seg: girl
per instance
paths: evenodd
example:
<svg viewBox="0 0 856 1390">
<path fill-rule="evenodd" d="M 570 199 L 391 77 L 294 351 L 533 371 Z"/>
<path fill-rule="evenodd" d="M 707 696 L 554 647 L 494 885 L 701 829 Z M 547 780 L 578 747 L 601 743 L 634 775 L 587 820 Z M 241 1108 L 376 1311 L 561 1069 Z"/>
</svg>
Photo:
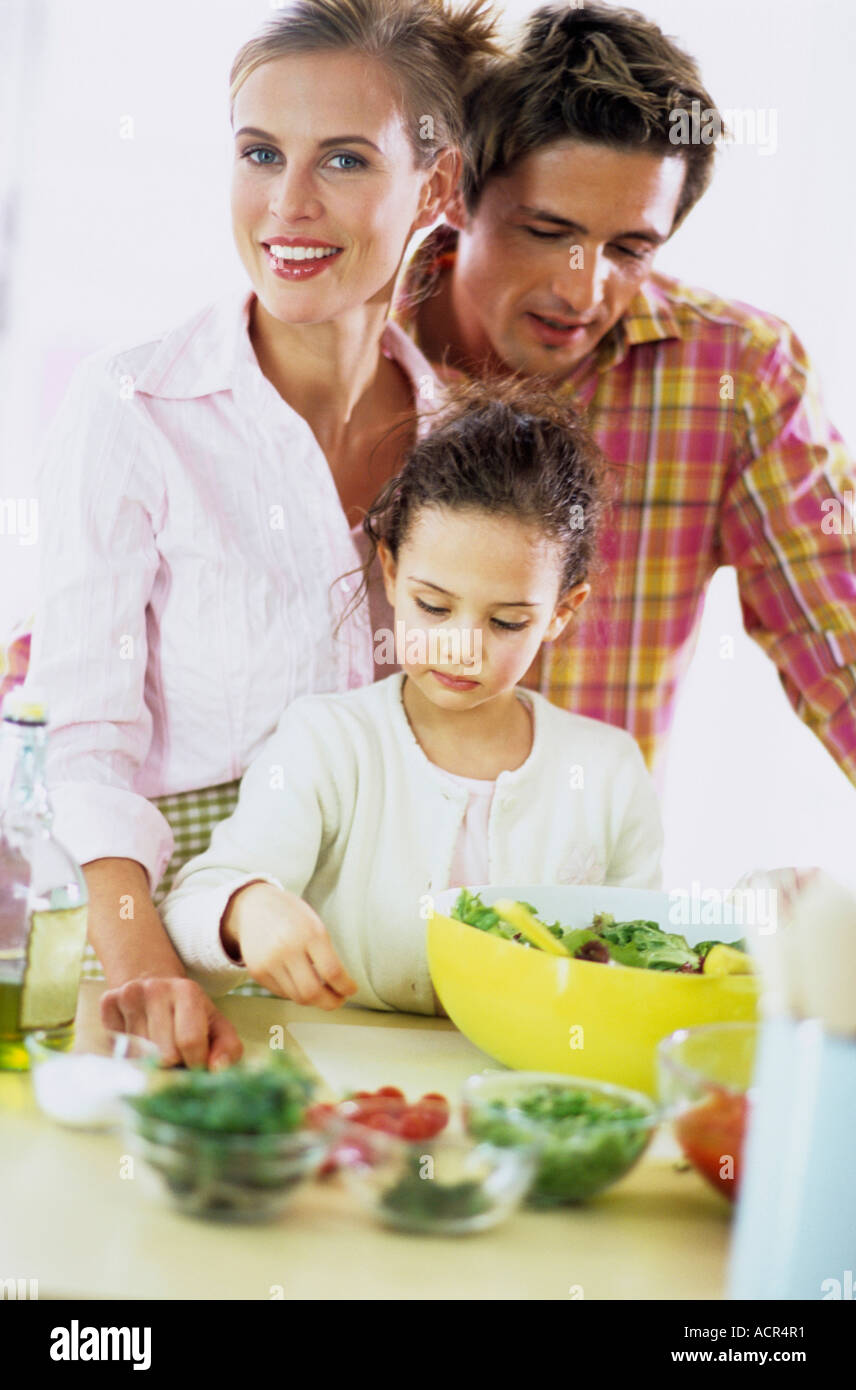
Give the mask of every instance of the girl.
<svg viewBox="0 0 856 1390">
<path fill-rule="evenodd" d="M 246 771 L 234 815 L 216 827 L 208 851 L 185 864 L 163 906 L 165 924 L 190 973 L 212 992 L 221 993 L 250 977 L 279 996 L 332 1010 L 346 999 L 368 1007 L 433 1013 L 436 1009 L 424 948 L 425 901 L 446 886 L 585 882 L 659 887 L 662 833 L 656 795 L 637 744 L 624 730 L 559 709 L 539 694 L 516 688 L 542 642 L 556 639 L 589 593 L 597 529 L 603 507 L 603 464 L 596 447 L 566 408 L 518 383 L 472 384 L 458 391 L 438 426 L 409 452 L 403 471 L 384 488 L 364 519 L 371 557 L 377 550 L 395 620 L 396 655 L 403 668 L 374 685 L 342 695 L 308 695 L 289 705 L 271 739 Z M 389 648 L 389 634 L 375 634 L 377 644 Z"/>
<path fill-rule="evenodd" d="M 44 555 L 29 680 L 45 689 L 51 704 L 50 778 L 58 834 L 84 866 L 90 897 L 90 936 L 108 977 L 101 1012 L 105 1025 L 151 1037 L 167 1059 L 193 1065 L 237 1058 L 242 1048 L 234 1029 L 186 976 L 157 911 L 177 867 L 208 844 L 211 828 L 234 808 L 240 775 L 273 731 L 284 706 L 309 691 L 344 691 L 373 680 L 371 632 L 363 613 L 333 641 L 342 593 L 331 593 L 330 579 L 358 563 L 359 519 L 402 458 L 383 442 L 391 424 L 430 398 L 431 368 L 388 315 L 395 277 L 411 234 L 437 220 L 457 179 L 464 132 L 460 102 L 481 55 L 493 47 L 481 0 L 455 10 L 441 0 L 289 0 L 237 54 L 230 75 L 233 234 L 249 283 L 150 341 L 97 353 L 80 364 L 50 434 L 40 482 Z M 176 236 L 176 254 L 193 255 L 192 238 Z"/>
</svg>

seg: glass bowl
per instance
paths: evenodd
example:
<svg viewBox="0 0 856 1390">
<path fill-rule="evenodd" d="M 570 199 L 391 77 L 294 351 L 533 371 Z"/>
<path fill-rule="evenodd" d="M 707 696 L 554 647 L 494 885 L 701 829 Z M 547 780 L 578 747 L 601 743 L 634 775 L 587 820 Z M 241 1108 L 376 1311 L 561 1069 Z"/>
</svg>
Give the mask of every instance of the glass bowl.
<svg viewBox="0 0 856 1390">
<path fill-rule="evenodd" d="M 465 1128 L 472 1137 L 499 1145 L 520 1143 L 528 1139 L 537 1145 L 537 1173 L 528 1197 L 531 1205 L 544 1207 L 587 1200 L 619 1180 L 631 1169 L 645 1151 L 661 1117 L 659 1108 L 649 1095 L 602 1082 L 551 1073 L 527 1072 L 505 1072 L 471 1076 L 464 1085 L 461 1097 Z"/>
<path fill-rule="evenodd" d="M 43 1113 L 63 1125 L 90 1130 L 104 1130 L 117 1127 L 122 1121 L 121 1096 L 139 1093 L 147 1088 L 151 1074 L 159 1065 L 162 1056 L 156 1045 L 146 1038 L 100 1028 L 83 1038 L 79 1035 L 70 1043 L 68 1031 L 41 1029 L 25 1034 L 25 1045 L 30 1058 L 31 1073 L 36 1099 Z"/>
<path fill-rule="evenodd" d="M 281 1214 L 298 1186 L 314 1174 L 330 1144 L 328 1135 L 305 1127 L 306 1106 L 314 1083 L 282 1059 L 275 1064 L 242 1063 L 214 1074 L 200 1070 L 163 1073 L 157 1093 L 124 1098 L 124 1133 L 129 1152 L 141 1161 L 149 1188 L 165 1192 L 173 1205 L 186 1214 L 226 1221 L 259 1221 Z"/>
<path fill-rule="evenodd" d="M 471 1141 L 467 1136 L 446 1133 L 427 1140 L 412 1141 L 332 1118 L 326 1126 L 340 1148 L 352 1143 L 351 1159 L 342 1169 L 345 1182 L 364 1207 L 385 1225 L 420 1234 L 459 1235 L 490 1229 L 506 1219 L 520 1204 L 534 1177 L 537 1152 L 528 1140 L 512 1148 Z"/>
<path fill-rule="evenodd" d="M 752 1102 L 751 1084 L 758 1034 L 758 1024 L 732 1021 L 679 1030 L 664 1038 L 658 1046 L 658 1081 L 661 1102 L 683 1152 L 695 1168 L 717 1191 L 733 1202 L 739 1191 L 743 1145 Z"/>
<path fill-rule="evenodd" d="M 125 1133 L 130 1153 L 143 1161 L 177 1209 L 187 1214 L 219 1220 L 254 1221 L 278 1216 L 287 1206 L 296 1188 L 314 1174 L 328 1147 L 324 1134 L 302 1129 L 291 1133 L 250 1135 L 211 1134 L 142 1116 L 128 1108 Z"/>
</svg>

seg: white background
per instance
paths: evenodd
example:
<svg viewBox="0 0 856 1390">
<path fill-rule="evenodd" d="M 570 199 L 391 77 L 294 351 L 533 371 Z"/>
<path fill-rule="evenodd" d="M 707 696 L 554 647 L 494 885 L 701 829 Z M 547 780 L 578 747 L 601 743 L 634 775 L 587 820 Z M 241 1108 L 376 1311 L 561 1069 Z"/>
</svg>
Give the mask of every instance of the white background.
<svg viewBox="0 0 856 1390">
<path fill-rule="evenodd" d="M 228 72 L 236 50 L 273 8 L 259 0 L 0 0 L 0 192 L 13 193 L 17 223 L 0 236 L 7 323 L 0 344 L 0 498 L 30 496 L 39 441 L 78 357 L 107 343 L 132 342 L 178 322 L 230 286 L 247 282 L 231 239 L 228 198 L 232 154 L 228 115 Z M 708 88 L 721 109 L 776 111 L 778 149 L 773 155 L 736 143 L 724 151 L 713 188 L 659 257 L 658 268 L 771 311 L 792 323 L 819 367 L 830 415 L 851 444 L 856 441 L 853 138 L 850 97 L 856 65 L 856 28 L 851 0 L 717 0 L 646 0 L 640 7 L 698 59 Z M 680 699 L 672 740 L 664 809 L 667 836 L 664 886 L 726 886 L 748 868 L 815 864 L 856 883 L 856 791 L 790 709 L 772 665 L 742 631 L 733 573 L 724 569 L 710 587 L 698 648 Z M 0 636 L 29 610 L 40 548 L 0 534 Z M 510 0 L 505 10 L 511 24 L 533 7 Z M 735 636 L 734 659 L 720 658 L 720 638 Z M 133 139 L 120 139 L 121 122 L 133 120 Z"/>
</svg>

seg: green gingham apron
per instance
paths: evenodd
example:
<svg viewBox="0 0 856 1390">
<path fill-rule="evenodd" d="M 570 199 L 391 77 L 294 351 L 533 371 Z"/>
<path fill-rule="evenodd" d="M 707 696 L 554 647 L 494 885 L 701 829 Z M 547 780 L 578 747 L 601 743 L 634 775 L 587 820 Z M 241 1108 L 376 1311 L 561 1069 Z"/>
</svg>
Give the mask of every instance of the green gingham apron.
<svg viewBox="0 0 856 1390">
<path fill-rule="evenodd" d="M 214 827 L 232 813 L 237 803 L 241 779 L 216 786 L 156 797 L 148 798 L 161 812 L 170 825 L 174 838 L 174 850 L 164 873 L 153 895 L 153 903 L 158 908 L 169 891 L 176 876 L 186 862 L 207 849 Z M 82 978 L 88 980 L 105 980 L 94 949 L 87 943 L 83 965 Z M 270 996 L 270 992 L 252 980 L 245 985 L 237 987 L 233 993 Z"/>
</svg>

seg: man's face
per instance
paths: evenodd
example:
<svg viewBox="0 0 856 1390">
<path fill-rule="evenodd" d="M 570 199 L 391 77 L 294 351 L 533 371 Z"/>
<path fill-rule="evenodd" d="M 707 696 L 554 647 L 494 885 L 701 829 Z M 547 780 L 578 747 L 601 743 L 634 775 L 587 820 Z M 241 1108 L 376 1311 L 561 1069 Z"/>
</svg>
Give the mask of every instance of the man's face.
<svg viewBox="0 0 856 1390">
<path fill-rule="evenodd" d="M 562 140 L 533 152 L 506 174 L 489 180 L 473 215 L 448 218 L 461 228 L 452 292 L 453 303 L 468 356 L 492 366 L 562 379 L 587 355 L 620 317 L 651 270 L 657 248 L 670 235 L 685 176 L 684 158 L 637 151 L 618 151 L 596 144 Z"/>
</svg>

